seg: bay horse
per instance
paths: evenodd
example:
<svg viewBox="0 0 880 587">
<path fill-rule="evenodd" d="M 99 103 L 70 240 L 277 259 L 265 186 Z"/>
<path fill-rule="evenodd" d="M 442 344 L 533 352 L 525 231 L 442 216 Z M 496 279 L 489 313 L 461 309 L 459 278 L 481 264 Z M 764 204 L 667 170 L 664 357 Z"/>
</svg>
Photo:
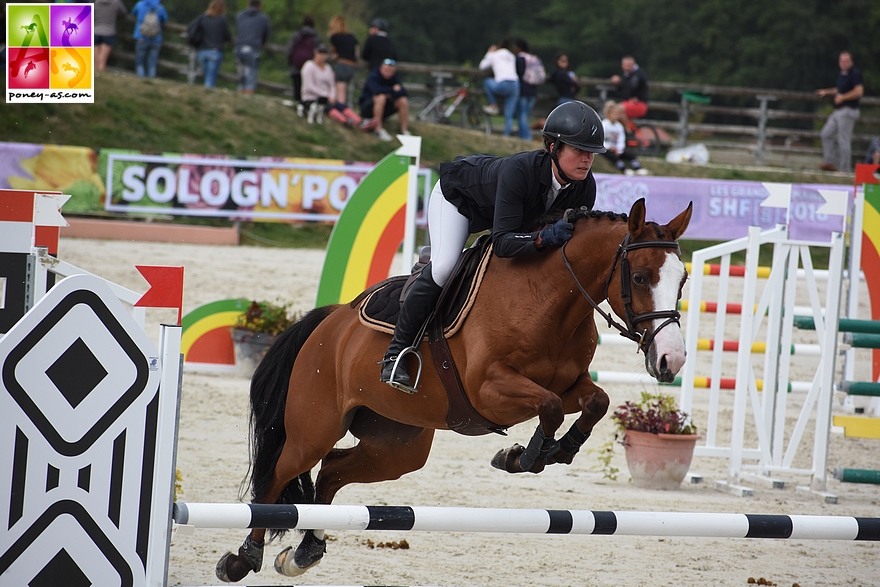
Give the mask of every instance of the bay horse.
<svg viewBox="0 0 880 587">
<path fill-rule="evenodd" d="M 448 343 L 468 400 L 479 415 L 505 429 L 538 416 L 539 424 L 527 447 L 517 444 L 494 455 L 492 465 L 507 472 L 540 472 L 549 463 L 569 463 L 610 406 L 607 394 L 591 380 L 589 369 L 599 339 L 593 313 L 597 312 L 644 351 L 647 372 L 659 381 L 671 382 L 686 360 L 676 305 L 687 276 L 677 243 L 691 219 L 692 203 L 665 226 L 647 221 L 643 198 L 633 205 L 628 215 L 582 210 L 566 216 L 574 225 L 573 236 L 565 246 L 527 257 L 491 258 L 467 320 Z M 337 492 L 347 484 L 392 480 L 425 466 L 436 429 L 448 429 L 446 418 L 450 400 L 435 369 L 424 369 L 416 395 L 409 395 L 379 381 L 377 363 L 388 344 L 388 335 L 362 325 L 352 304 L 316 308 L 278 337 L 254 373 L 250 391 L 251 465 L 248 481 L 254 503 L 330 504 Z M 216 574 L 223 581 L 238 581 L 261 567 L 266 529 L 253 529 L 236 555 L 228 551 L 217 563 Z M 323 529 L 306 530 L 297 549 L 285 548 L 275 559 L 275 569 L 282 574 L 296 576 L 318 563 L 326 550 Z M 555 436 L 566 414 L 581 412 L 571 429 L 556 441 Z M 359 440 L 352 448 L 334 448 L 348 431 Z M 605 299 L 623 325 L 597 306 Z M 310 472 L 320 461 L 321 467 L 314 484 Z"/>
</svg>

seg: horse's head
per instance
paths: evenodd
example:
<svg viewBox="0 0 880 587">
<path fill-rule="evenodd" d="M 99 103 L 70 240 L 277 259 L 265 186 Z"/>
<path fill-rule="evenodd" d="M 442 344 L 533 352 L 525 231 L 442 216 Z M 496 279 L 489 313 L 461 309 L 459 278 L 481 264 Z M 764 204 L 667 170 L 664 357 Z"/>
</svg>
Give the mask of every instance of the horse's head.
<svg viewBox="0 0 880 587">
<path fill-rule="evenodd" d="M 645 200 L 640 198 L 632 207 L 628 219 L 627 233 L 619 247 L 612 272 L 617 271 L 620 287 L 620 297 L 609 291 L 609 302 L 617 315 L 626 320 L 627 335 L 637 340 L 645 355 L 647 371 L 660 382 L 672 382 L 685 362 L 685 352 L 679 321 L 680 315 L 676 307 L 688 274 L 681 260 L 677 240 L 686 230 L 692 214 L 692 203 L 665 226 L 645 221 Z"/>
</svg>

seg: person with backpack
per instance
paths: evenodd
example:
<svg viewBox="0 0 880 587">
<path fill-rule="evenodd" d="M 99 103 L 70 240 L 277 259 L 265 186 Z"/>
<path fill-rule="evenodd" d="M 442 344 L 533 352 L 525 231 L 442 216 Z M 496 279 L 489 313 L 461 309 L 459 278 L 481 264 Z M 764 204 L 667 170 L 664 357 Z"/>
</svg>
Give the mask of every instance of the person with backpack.
<svg viewBox="0 0 880 587">
<path fill-rule="evenodd" d="M 516 69 L 520 84 L 520 92 L 515 116 L 518 121 L 518 135 L 520 139 L 532 140 L 532 132 L 528 121 L 529 115 L 537 99 L 538 87 L 546 81 L 546 72 L 542 62 L 536 55 L 529 53 L 529 47 L 527 41 L 523 39 L 516 39 L 513 46 L 513 51 L 516 56 Z"/>
<path fill-rule="evenodd" d="M 157 64 L 162 42 L 162 24 L 168 21 L 168 15 L 165 7 L 161 4 L 161 0 L 139 0 L 132 10 L 132 14 L 136 19 L 135 27 L 133 36 L 136 42 L 135 53 L 135 69 L 138 77 L 156 77 Z"/>
<path fill-rule="evenodd" d="M 293 93 L 293 98 L 297 105 L 297 112 L 300 117 L 304 115 L 301 92 L 302 86 L 302 76 L 301 71 L 304 64 L 315 56 L 315 51 L 320 39 L 315 29 L 314 19 L 307 15 L 302 18 L 301 27 L 292 36 L 288 48 L 288 63 L 290 67 L 289 74 L 292 79 Z"/>
<path fill-rule="evenodd" d="M 211 0 L 206 12 L 198 17 L 187 28 L 188 42 L 198 50 L 197 56 L 200 66 L 205 76 L 204 87 L 209 88 L 215 87 L 217 78 L 223 58 L 223 50 L 224 44 L 232 40 L 231 34 L 226 16 L 226 5 L 224 0 Z"/>
</svg>

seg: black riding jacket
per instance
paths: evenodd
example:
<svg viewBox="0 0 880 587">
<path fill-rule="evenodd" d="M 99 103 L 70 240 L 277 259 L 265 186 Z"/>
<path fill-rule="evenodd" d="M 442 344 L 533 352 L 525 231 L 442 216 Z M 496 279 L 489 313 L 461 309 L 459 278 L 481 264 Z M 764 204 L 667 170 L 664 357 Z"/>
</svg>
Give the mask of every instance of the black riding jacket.
<svg viewBox="0 0 880 587">
<path fill-rule="evenodd" d="M 457 207 L 460 213 L 469 220 L 469 229 L 472 234 L 491 228 L 495 255 L 506 257 L 538 253 L 535 243 L 539 232 L 524 232 L 530 224 L 545 214 L 546 195 L 551 187 L 552 162 L 549 152 L 540 150 L 515 154 L 501 158 L 489 155 L 475 155 L 460 157 L 440 165 L 440 185 L 445 198 Z M 596 183 L 591 170 L 584 181 L 576 181 L 558 193 L 550 209 L 564 209 L 585 206 L 592 210 L 596 195 Z"/>
</svg>

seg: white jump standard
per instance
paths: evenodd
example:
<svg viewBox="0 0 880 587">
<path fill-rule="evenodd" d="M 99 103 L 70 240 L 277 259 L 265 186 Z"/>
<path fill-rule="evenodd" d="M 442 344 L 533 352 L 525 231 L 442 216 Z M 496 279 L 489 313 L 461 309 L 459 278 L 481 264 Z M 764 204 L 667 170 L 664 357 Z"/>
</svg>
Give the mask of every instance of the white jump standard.
<svg viewBox="0 0 880 587">
<path fill-rule="evenodd" d="M 384 530 L 442 532 L 657 536 L 732 538 L 772 538 L 779 539 L 880 541 L 880 519 L 842 516 L 742 514 L 729 513 L 608 511 L 397 506 L 325 505 L 291 505 L 192 503 L 176 502 L 173 511 L 173 518 L 177 524 L 205 528 L 237 528 L 355 530 Z"/>
</svg>

